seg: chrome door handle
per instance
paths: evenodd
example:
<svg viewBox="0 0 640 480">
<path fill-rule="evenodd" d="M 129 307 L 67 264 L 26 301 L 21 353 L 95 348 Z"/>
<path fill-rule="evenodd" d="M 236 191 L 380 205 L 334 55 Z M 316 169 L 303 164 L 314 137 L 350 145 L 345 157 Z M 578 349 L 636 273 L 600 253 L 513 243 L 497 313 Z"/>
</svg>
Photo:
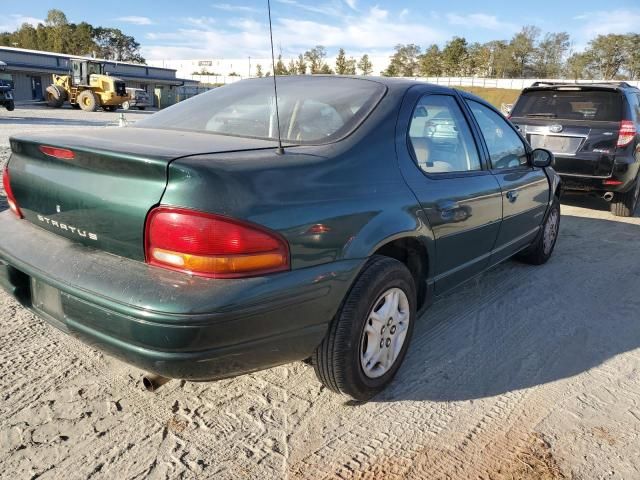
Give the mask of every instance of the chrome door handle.
<svg viewBox="0 0 640 480">
<path fill-rule="evenodd" d="M 519 193 L 515 190 L 510 190 L 512 191 L 508 191 L 506 194 L 507 199 L 512 203 L 516 201 L 518 197 Z"/>
</svg>

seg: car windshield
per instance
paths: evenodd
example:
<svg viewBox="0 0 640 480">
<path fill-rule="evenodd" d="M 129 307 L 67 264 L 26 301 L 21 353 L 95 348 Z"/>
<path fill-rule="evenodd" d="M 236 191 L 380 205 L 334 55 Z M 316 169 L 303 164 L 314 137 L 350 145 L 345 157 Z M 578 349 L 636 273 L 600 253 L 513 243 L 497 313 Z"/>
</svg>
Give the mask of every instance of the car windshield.
<svg viewBox="0 0 640 480">
<path fill-rule="evenodd" d="M 348 78 L 306 77 L 278 77 L 278 101 L 281 135 L 284 142 L 291 144 L 315 144 L 332 142 L 352 132 L 372 110 L 387 90 L 383 85 L 373 81 Z M 189 130 L 236 136 L 275 140 L 277 136 L 277 126 L 273 84 L 272 79 L 251 79 L 218 88 L 182 102 L 136 123 L 136 127 Z"/>
<path fill-rule="evenodd" d="M 596 90 L 536 90 L 523 93 L 511 113 L 512 117 L 529 117 L 552 118 L 572 120 L 621 121 L 622 99 L 620 94 L 614 91 Z"/>
</svg>

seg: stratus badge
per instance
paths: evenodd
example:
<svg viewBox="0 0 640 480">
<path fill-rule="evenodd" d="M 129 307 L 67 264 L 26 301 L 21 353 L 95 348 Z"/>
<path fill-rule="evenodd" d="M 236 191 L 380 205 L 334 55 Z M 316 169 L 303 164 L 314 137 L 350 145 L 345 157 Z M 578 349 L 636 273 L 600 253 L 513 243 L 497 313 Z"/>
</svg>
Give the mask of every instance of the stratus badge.
<svg viewBox="0 0 640 480">
<path fill-rule="evenodd" d="M 89 232 L 86 230 L 64 223 L 56 221 L 42 215 L 38 214 L 37 217 L 40 222 L 45 223 L 51 226 L 59 229 L 80 236 L 78 237 L 88 238 L 97 242 L 98 238 L 97 234 Z"/>
</svg>

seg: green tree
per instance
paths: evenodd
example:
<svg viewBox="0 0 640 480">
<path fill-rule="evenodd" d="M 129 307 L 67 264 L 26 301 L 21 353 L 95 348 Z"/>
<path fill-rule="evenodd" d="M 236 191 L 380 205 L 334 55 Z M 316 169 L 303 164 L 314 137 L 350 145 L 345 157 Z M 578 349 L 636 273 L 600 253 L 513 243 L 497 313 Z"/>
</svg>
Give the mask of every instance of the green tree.
<svg viewBox="0 0 640 480">
<path fill-rule="evenodd" d="M 340 48 L 337 55 L 335 63 L 336 65 L 335 72 L 340 75 L 342 75 L 346 74 L 347 64 L 347 60 L 344 48 Z"/>
<path fill-rule="evenodd" d="M 289 74 L 287 69 L 282 59 L 282 54 L 279 54 L 276 62 L 274 72 L 276 75 L 280 75 L 280 76 Z"/>
<path fill-rule="evenodd" d="M 145 60 L 140 53 L 140 44 L 131 36 L 125 35 L 121 30 L 114 28 L 108 28 L 98 27 L 94 29 L 94 37 L 98 50 L 98 56 L 109 60 L 122 61 L 145 64 Z"/>
<path fill-rule="evenodd" d="M 325 63 L 326 53 L 326 48 L 318 44 L 317 46 L 309 50 L 304 53 L 304 58 L 309 64 L 311 74 L 333 73 L 329 66 Z"/>
<path fill-rule="evenodd" d="M 630 80 L 640 79 L 640 34 L 628 34 L 626 37 L 624 51 L 625 49 L 625 68 L 628 74 Z"/>
<path fill-rule="evenodd" d="M 431 44 L 426 50 L 419 58 L 419 74 L 426 77 L 433 76 L 441 76 L 443 71 L 442 68 L 442 61 L 440 48 L 435 44 Z"/>
<path fill-rule="evenodd" d="M 48 35 L 47 49 L 52 51 L 61 53 L 66 51 L 67 42 L 70 37 L 71 30 L 66 15 L 60 10 L 56 9 L 52 9 L 48 11 L 45 23 L 49 30 Z"/>
<path fill-rule="evenodd" d="M 441 55 L 444 74 L 448 76 L 454 76 L 463 75 L 468 54 L 467 47 L 467 42 L 465 38 L 455 36 L 444 47 Z"/>
<path fill-rule="evenodd" d="M 624 35 L 612 34 L 606 35 L 599 35 L 594 39 L 589 42 L 587 51 L 590 55 L 592 60 L 591 65 L 598 77 L 607 80 L 614 79 L 622 69 L 625 64 L 626 56 L 626 38 Z"/>
<path fill-rule="evenodd" d="M 298 74 L 297 67 L 295 60 L 291 59 L 290 59 L 287 70 L 289 75 L 296 75 Z"/>
<path fill-rule="evenodd" d="M 297 72 L 299 75 L 303 75 L 307 73 L 307 66 L 304 55 L 300 54 L 296 62 L 296 68 Z"/>
<path fill-rule="evenodd" d="M 255 75 L 258 77 L 262 77 L 264 76 L 263 69 L 261 64 L 257 64 L 256 67 Z"/>
<path fill-rule="evenodd" d="M 395 54 L 391 57 L 389 66 L 383 73 L 384 76 L 403 76 L 410 77 L 417 76 L 418 72 L 418 60 L 421 54 L 421 50 L 420 47 L 414 44 L 399 44 L 395 46 Z"/>
<path fill-rule="evenodd" d="M 373 66 L 367 54 L 364 54 L 359 61 L 357 65 L 358 69 L 361 71 L 361 74 L 367 76 L 367 75 L 371 75 L 373 72 Z"/>
<path fill-rule="evenodd" d="M 580 53 L 575 53 L 567 59 L 565 67 L 565 74 L 570 78 L 577 80 L 591 77 L 589 67 L 592 62 L 591 54 L 587 52 Z"/>
<path fill-rule="evenodd" d="M 523 79 L 531 69 L 531 62 L 536 52 L 536 45 L 535 45 L 537 38 L 540 34 L 540 30 L 534 26 L 524 26 L 512 39 L 509 46 L 511 55 L 515 63 L 517 74 Z"/>
<path fill-rule="evenodd" d="M 546 33 L 543 39 L 539 44 L 534 55 L 534 74 L 539 77 L 546 78 L 556 78 L 560 77 L 563 69 L 564 62 L 564 58 L 570 46 L 570 38 L 568 33 L 563 32 L 557 33 Z"/>
</svg>

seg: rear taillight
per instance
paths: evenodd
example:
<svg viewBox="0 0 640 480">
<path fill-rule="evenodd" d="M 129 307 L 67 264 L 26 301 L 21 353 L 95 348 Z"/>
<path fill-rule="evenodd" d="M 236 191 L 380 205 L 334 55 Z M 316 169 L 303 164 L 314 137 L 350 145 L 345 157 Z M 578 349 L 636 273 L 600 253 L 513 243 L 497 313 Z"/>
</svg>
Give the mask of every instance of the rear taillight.
<svg viewBox="0 0 640 480">
<path fill-rule="evenodd" d="M 40 151 L 46 155 L 49 156 L 60 159 L 69 160 L 74 159 L 75 155 L 73 151 L 66 149 L 55 147 L 42 145 L 39 148 Z"/>
<path fill-rule="evenodd" d="M 617 147 L 625 147 L 631 143 L 634 139 L 637 132 L 635 125 L 633 121 L 623 120 L 620 125 L 619 136 L 618 135 Z"/>
<path fill-rule="evenodd" d="M 232 278 L 252 276 L 289 269 L 289 252 L 287 242 L 278 234 L 257 226 L 226 217 L 181 208 L 157 207 L 150 212 L 146 223 L 145 246 L 146 261 L 150 264 L 202 276 L 218 278 Z"/>
<path fill-rule="evenodd" d="M 11 188 L 10 181 L 10 177 L 9 173 L 8 166 L 5 166 L 3 173 L 3 187 L 6 195 L 10 210 L 19 218 L 23 218 L 22 212 L 21 212 Z"/>
</svg>

